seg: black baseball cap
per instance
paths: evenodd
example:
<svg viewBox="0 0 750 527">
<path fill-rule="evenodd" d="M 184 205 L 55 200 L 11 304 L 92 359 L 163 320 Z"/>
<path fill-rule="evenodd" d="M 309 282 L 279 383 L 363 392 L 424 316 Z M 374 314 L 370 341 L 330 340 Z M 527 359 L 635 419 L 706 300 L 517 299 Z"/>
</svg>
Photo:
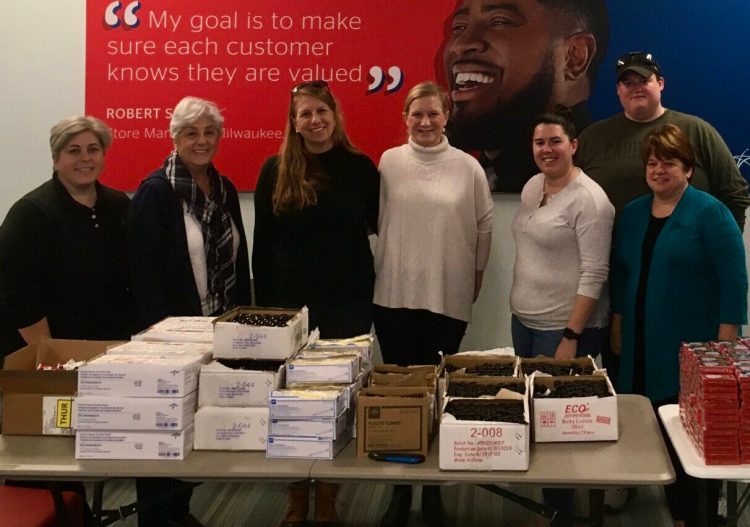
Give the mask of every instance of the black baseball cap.
<svg viewBox="0 0 750 527">
<path fill-rule="evenodd" d="M 656 61 L 651 53 L 637 51 L 624 54 L 616 60 L 616 72 L 618 81 L 626 71 L 632 71 L 645 78 L 649 78 L 652 74 L 656 74 L 657 77 L 661 77 L 659 64 Z"/>
</svg>

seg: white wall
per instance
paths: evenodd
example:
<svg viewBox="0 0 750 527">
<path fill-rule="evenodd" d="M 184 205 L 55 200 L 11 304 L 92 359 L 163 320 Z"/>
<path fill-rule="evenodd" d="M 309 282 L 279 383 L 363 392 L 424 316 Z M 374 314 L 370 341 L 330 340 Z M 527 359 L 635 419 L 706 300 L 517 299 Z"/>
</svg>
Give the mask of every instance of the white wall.
<svg viewBox="0 0 750 527">
<path fill-rule="evenodd" d="M 34 0 L 16 1 L 2 0 L 3 8 L 0 26 L 0 108 L 0 218 L 4 218 L 9 208 L 18 198 L 50 177 L 51 163 L 47 140 L 50 126 L 63 116 L 84 112 L 85 24 L 85 0 L 67 0 L 59 2 Z M 508 302 L 514 251 L 509 225 L 518 205 L 518 196 L 496 195 L 492 253 L 483 288 L 474 310 L 474 318 L 463 344 L 463 349 L 481 349 L 510 345 L 510 320 Z M 247 232 L 251 236 L 254 222 L 252 194 L 241 195 L 242 210 Z M 750 240 L 746 229 L 745 246 Z"/>
</svg>

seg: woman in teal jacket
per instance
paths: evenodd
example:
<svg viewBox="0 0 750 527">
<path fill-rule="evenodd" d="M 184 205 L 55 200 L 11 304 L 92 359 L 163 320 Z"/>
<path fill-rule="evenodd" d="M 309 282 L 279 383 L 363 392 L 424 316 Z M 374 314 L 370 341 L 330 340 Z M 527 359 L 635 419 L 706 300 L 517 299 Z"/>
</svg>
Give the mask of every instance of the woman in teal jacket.
<svg viewBox="0 0 750 527">
<path fill-rule="evenodd" d="M 695 155 L 688 138 L 677 126 L 669 124 L 652 131 L 644 142 L 643 153 L 647 182 L 653 193 L 630 202 L 623 210 L 617 227 L 612 274 L 612 350 L 621 357 L 617 389 L 622 393 L 637 393 L 647 396 L 656 408 L 661 405 L 675 403 L 679 393 L 679 345 L 683 341 L 735 340 L 740 324 L 746 323 L 748 286 L 743 241 L 739 228 L 728 209 L 712 196 L 688 185 L 695 165 Z M 696 502 L 681 484 L 690 484 L 681 477 L 679 463 L 675 458 L 677 481 L 667 493 L 675 524 L 691 516 L 685 507 Z"/>
</svg>

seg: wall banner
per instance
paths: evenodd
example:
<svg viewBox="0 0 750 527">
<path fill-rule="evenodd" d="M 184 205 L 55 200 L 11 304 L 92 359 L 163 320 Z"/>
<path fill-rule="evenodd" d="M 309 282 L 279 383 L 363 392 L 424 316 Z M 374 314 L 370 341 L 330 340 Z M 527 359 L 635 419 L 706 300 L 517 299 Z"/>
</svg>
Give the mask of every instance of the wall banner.
<svg viewBox="0 0 750 527">
<path fill-rule="evenodd" d="M 435 76 L 431 58 L 440 43 L 443 23 L 454 2 L 432 0 L 345 2 L 339 0 L 291 1 L 255 0 L 251 2 L 223 0 L 145 0 L 135 1 L 87 0 L 86 112 L 107 121 L 116 135 L 107 159 L 108 168 L 102 180 L 116 187 L 130 191 L 168 155 L 172 143 L 168 131 L 171 109 L 183 96 L 193 95 L 216 101 L 225 118 L 225 130 L 215 162 L 219 171 L 229 176 L 241 190 L 253 190 L 263 160 L 278 151 L 283 135 L 291 88 L 300 82 L 325 79 L 341 103 L 347 131 L 354 144 L 377 160 L 381 152 L 404 141 L 406 130 L 400 113 L 406 87 Z"/>
<path fill-rule="evenodd" d="M 193 95 L 216 101 L 225 118 L 225 131 L 214 164 L 242 190 L 253 190 L 263 160 L 278 151 L 283 135 L 291 88 L 300 82 L 325 79 L 341 103 L 347 131 L 353 142 L 377 163 L 382 151 L 405 141 L 406 130 L 401 114 L 405 91 L 420 81 L 433 79 L 450 88 L 456 106 L 451 125 L 463 122 L 463 129 L 452 128 L 454 144 L 472 152 L 497 150 L 495 141 L 502 141 L 509 156 L 507 172 L 530 170 L 530 143 L 517 131 L 553 102 L 589 109 L 595 120 L 622 110 L 615 94 L 614 60 L 621 54 L 633 50 L 651 51 L 659 61 L 666 80 L 663 101 L 666 107 L 699 115 L 715 126 L 726 140 L 746 178 L 750 176 L 750 107 L 745 89 L 750 83 L 750 47 L 733 43 L 733 35 L 743 35 L 750 16 L 750 1 L 730 0 L 724 2 L 655 0 L 506 0 L 304 0 L 87 0 L 86 71 L 86 112 L 106 121 L 116 133 L 102 181 L 123 190 L 134 190 L 140 181 L 161 163 L 173 146 L 167 130 L 172 107 L 184 96 Z"/>
</svg>

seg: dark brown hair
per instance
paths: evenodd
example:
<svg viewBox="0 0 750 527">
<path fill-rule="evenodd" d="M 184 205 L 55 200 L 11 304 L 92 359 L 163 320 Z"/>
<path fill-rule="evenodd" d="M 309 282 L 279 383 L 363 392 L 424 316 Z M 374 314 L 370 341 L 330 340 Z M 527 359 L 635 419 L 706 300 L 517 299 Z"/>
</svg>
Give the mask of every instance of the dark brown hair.
<svg viewBox="0 0 750 527">
<path fill-rule="evenodd" d="M 688 137 L 681 128 L 673 124 L 666 124 L 653 130 L 647 135 L 642 148 L 642 157 L 644 165 L 648 162 L 648 158 L 652 155 L 661 160 L 672 159 L 679 159 L 688 171 L 694 168 L 696 161 L 695 151 Z"/>
</svg>

